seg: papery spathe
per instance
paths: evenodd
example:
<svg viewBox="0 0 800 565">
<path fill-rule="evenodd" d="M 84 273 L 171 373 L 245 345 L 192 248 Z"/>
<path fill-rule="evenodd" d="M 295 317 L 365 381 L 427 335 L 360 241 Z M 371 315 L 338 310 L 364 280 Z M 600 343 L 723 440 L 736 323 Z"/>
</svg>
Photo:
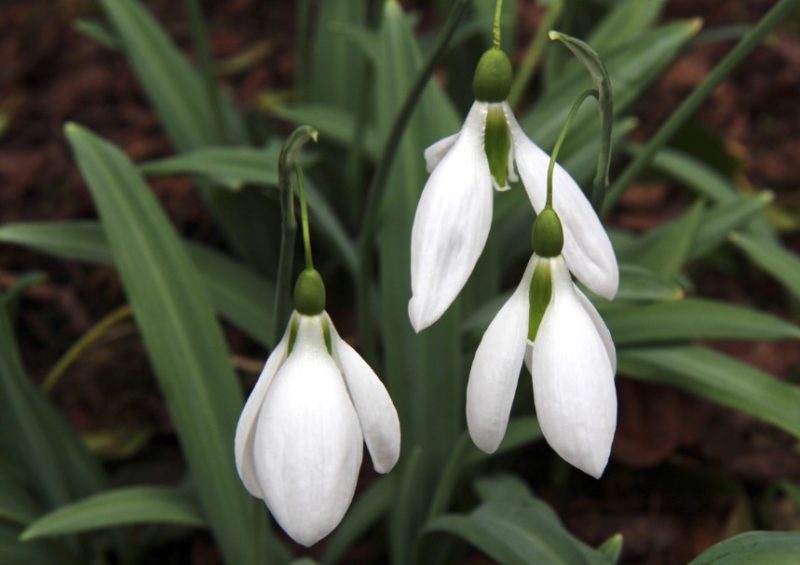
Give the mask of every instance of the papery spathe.
<svg viewBox="0 0 800 565">
<path fill-rule="evenodd" d="M 362 459 L 363 441 L 367 444 L 376 471 L 386 473 L 396 464 L 400 449 L 400 428 L 396 410 L 382 383 L 360 355 L 339 336 L 326 313 L 308 316 L 294 312 L 286 334 L 270 355 L 255 387 L 247 401 L 238 423 L 235 441 L 236 466 L 244 485 L 253 496 L 263 499 L 278 523 L 298 543 L 309 546 L 326 536 L 338 525 L 348 508 L 353 496 Z"/>
</svg>

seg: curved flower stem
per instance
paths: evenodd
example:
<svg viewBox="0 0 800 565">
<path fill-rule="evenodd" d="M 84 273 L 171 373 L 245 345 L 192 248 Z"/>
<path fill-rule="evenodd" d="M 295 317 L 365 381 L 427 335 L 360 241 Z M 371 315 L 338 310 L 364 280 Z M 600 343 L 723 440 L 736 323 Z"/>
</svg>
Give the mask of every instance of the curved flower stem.
<svg viewBox="0 0 800 565">
<path fill-rule="evenodd" d="M 568 114 L 567 118 L 551 154 L 547 175 L 547 186 L 546 207 L 552 208 L 552 199 L 553 191 L 552 180 L 554 169 L 558 155 L 565 140 L 567 134 L 578 111 L 585 100 L 589 97 L 599 98 L 598 90 L 593 89 L 588 89 L 581 93 L 573 104 Z"/>
<path fill-rule="evenodd" d="M 357 294 L 359 317 L 359 330 L 361 338 L 361 350 L 365 360 L 374 366 L 376 358 L 373 330 L 370 293 L 372 270 L 371 250 L 374 239 L 379 211 L 386 185 L 386 179 L 403 133 L 415 107 L 438 61 L 444 52 L 459 22 L 471 0 L 458 0 L 454 4 L 432 50 L 426 60 L 395 119 L 377 163 L 377 167 L 368 190 L 364 212 L 364 219 L 359 239 L 359 259 L 357 279 Z"/>
<path fill-rule="evenodd" d="M 290 295 L 294 248 L 297 226 L 294 207 L 294 199 L 292 179 L 292 172 L 298 175 L 295 163 L 296 158 L 302 146 L 309 140 L 317 141 L 319 133 L 312 127 L 305 125 L 294 130 L 282 147 L 278 164 L 278 169 L 282 224 L 281 242 L 275 296 L 274 315 L 271 342 L 275 341 L 276 336 L 280 336 L 281 332 L 288 320 L 288 311 L 286 307 L 290 300 Z M 304 223 L 307 225 L 307 216 Z"/>
<path fill-rule="evenodd" d="M 502 0 L 496 0 L 494 18 L 492 32 L 493 42 L 493 46 L 496 50 L 501 48 L 501 24 L 502 4 Z"/>
<path fill-rule="evenodd" d="M 650 163 L 657 153 L 677 132 L 716 88 L 762 41 L 769 32 L 798 6 L 798 0 L 780 0 L 770 10 L 741 40 L 712 71 L 698 87 L 692 92 L 653 136 L 638 155 L 630 162 L 610 188 L 603 209 L 604 213 L 608 211 L 620 197 L 625 189 Z"/>
</svg>

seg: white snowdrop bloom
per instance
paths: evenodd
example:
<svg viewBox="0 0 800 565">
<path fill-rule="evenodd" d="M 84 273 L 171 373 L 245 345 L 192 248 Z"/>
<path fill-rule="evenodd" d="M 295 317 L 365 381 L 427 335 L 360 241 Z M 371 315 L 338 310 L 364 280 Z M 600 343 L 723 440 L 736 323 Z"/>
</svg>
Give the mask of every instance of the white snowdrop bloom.
<svg viewBox="0 0 800 565">
<path fill-rule="evenodd" d="M 427 169 L 430 174 L 417 206 L 412 232 L 411 251 L 411 279 L 412 295 L 409 305 L 410 322 L 417 332 L 431 325 L 444 313 L 460 292 L 474 268 L 487 240 L 492 220 L 493 188 L 500 191 L 508 189 L 507 180 L 516 181 L 518 174 L 537 213 L 544 209 L 546 198 L 546 176 L 550 157 L 525 134 L 505 100 L 511 83 L 511 66 L 505 54 L 499 49 L 489 49 L 479 61 L 473 85 L 476 99 L 460 131 L 431 145 L 425 152 Z M 596 213 L 578 185 L 565 169 L 556 163 L 553 180 L 555 188 L 554 207 L 561 219 L 564 233 L 563 256 L 571 272 L 593 292 L 608 299 L 615 297 L 618 286 L 618 268 L 612 245 Z"/>
<path fill-rule="evenodd" d="M 352 500 L 362 459 L 363 443 L 367 444 L 376 472 L 383 473 L 390 471 L 398 460 L 400 449 L 400 426 L 396 410 L 383 384 L 362 357 L 338 335 L 325 310 L 310 314 L 293 313 L 286 333 L 271 354 L 240 416 L 235 436 L 235 454 L 237 470 L 246 488 L 253 496 L 263 499 L 276 521 L 298 543 L 309 546 L 326 536 L 340 523 Z"/>
<path fill-rule="evenodd" d="M 466 414 L 469 431 L 474 443 L 485 452 L 493 453 L 504 437 L 523 359 L 532 377 L 536 414 L 544 436 L 551 447 L 567 462 L 596 478 L 601 476 L 607 464 L 616 427 L 617 405 L 614 377 L 616 370 L 616 351 L 609 332 L 598 312 L 572 280 L 565 259 L 558 252 L 561 247 L 560 242 L 554 253 L 544 253 L 550 257 L 533 255 L 516 290 L 499 311 L 484 334 L 473 361 L 468 381 Z"/>
</svg>

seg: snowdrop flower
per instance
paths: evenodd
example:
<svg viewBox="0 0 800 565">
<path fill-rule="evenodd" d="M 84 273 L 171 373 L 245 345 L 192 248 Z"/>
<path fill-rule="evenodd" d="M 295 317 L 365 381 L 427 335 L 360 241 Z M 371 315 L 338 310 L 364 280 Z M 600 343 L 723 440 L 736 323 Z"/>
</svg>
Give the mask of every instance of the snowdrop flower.
<svg viewBox="0 0 800 565">
<path fill-rule="evenodd" d="M 470 434 L 475 444 L 485 452 L 492 453 L 496 450 L 505 433 L 523 359 L 532 377 L 536 414 L 545 439 L 564 460 L 597 479 L 606 467 L 616 426 L 617 405 L 614 378 L 616 370 L 616 352 L 609 332 L 597 311 L 571 279 L 566 260 L 560 253 L 566 241 L 557 214 L 547 207 L 536 220 L 533 235 L 535 250 L 518 287 L 497 314 L 484 334 L 471 367 L 467 391 L 467 421 Z"/>
<path fill-rule="evenodd" d="M 367 444 L 376 472 L 389 472 L 398 460 L 400 448 L 400 425 L 394 405 L 382 383 L 361 356 L 338 335 L 324 307 L 324 287 L 317 271 L 307 270 L 299 276 L 295 290 L 295 310 L 284 336 L 269 357 L 239 419 L 235 439 L 235 454 L 237 470 L 246 488 L 253 496 L 263 499 L 277 522 L 298 543 L 309 546 L 329 534 L 341 521 L 352 500 L 362 459 L 363 443 Z"/>
<path fill-rule="evenodd" d="M 507 180 L 518 181 L 517 172 L 537 213 L 544 209 L 546 198 L 546 173 L 550 157 L 529 139 L 516 120 L 506 100 L 511 84 L 512 71 L 510 61 L 502 50 L 494 48 L 487 51 L 478 62 L 472 86 L 476 99 L 460 131 L 431 145 L 425 152 L 427 169 L 430 174 L 419 201 L 412 230 L 411 255 L 411 275 L 412 297 L 409 303 L 409 316 L 413 327 L 418 332 L 434 323 L 452 303 L 467 281 L 486 243 L 492 219 L 493 189 L 500 191 L 508 189 Z M 555 208 L 562 221 L 564 236 L 563 256 L 571 272 L 594 293 L 609 299 L 614 298 L 618 285 L 618 268 L 611 243 L 598 218 L 582 191 L 566 170 L 556 164 L 553 182 L 556 187 Z"/>
</svg>

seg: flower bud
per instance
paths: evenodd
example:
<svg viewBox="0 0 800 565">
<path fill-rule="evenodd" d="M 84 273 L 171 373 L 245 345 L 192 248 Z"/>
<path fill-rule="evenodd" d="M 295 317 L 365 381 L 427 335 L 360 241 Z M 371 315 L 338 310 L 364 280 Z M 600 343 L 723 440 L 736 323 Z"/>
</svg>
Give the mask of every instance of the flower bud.
<svg viewBox="0 0 800 565">
<path fill-rule="evenodd" d="M 535 253 L 541 257 L 552 258 L 560 255 L 563 247 L 563 232 L 560 219 L 554 209 L 548 206 L 544 208 L 535 221 L 532 232 L 532 243 Z"/>
<path fill-rule="evenodd" d="M 486 102 L 505 102 L 510 90 L 512 81 L 512 70 L 511 63 L 505 52 L 497 48 L 491 48 L 484 53 L 477 64 L 473 80 L 473 92 L 476 100 Z"/>
<path fill-rule="evenodd" d="M 499 190 L 507 186 L 508 160 L 511 143 L 510 134 L 505 114 L 501 105 L 497 104 L 491 104 L 488 111 L 485 129 L 484 147 L 491 173 Z"/>
<path fill-rule="evenodd" d="M 294 289 L 294 305 L 296 310 L 300 313 L 308 316 L 321 314 L 325 307 L 325 302 L 326 296 L 324 283 L 319 273 L 313 269 L 305 269 L 298 277 Z"/>
</svg>

